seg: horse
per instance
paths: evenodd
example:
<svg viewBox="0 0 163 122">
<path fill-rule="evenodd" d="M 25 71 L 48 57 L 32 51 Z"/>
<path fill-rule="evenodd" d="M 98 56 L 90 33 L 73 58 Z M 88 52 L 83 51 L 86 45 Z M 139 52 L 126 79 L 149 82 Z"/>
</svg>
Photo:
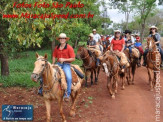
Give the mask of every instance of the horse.
<svg viewBox="0 0 163 122">
<path fill-rule="evenodd" d="M 148 51 L 146 60 L 147 64 L 147 67 L 146 65 L 148 72 L 149 81 L 150 87 L 150 91 L 153 91 L 154 86 L 155 88 L 156 83 L 156 79 L 157 73 L 160 69 L 161 60 L 161 56 L 158 49 L 157 48 L 157 47 L 153 38 L 152 37 L 148 37 L 147 40 L 147 47 L 149 51 Z M 152 76 L 153 74 L 153 78 Z"/>
<path fill-rule="evenodd" d="M 103 56 L 102 60 L 101 58 L 102 61 L 101 61 L 104 68 L 105 74 L 106 72 L 107 80 L 107 87 L 111 96 L 112 99 L 115 99 L 115 94 L 117 93 L 118 83 L 119 67 L 119 63 L 117 58 L 111 51 L 107 51 Z"/>
<path fill-rule="evenodd" d="M 96 62 L 95 55 L 93 52 L 91 56 L 90 56 L 88 48 L 87 50 L 84 45 L 80 46 L 79 45 L 76 56 L 77 59 L 81 59 L 83 62 L 84 69 L 85 75 L 85 85 L 87 88 L 87 80 L 90 75 L 91 81 L 91 85 L 93 85 L 93 75 L 94 73 L 95 80 L 95 84 L 97 84 L 99 74 L 100 70 L 100 67 L 96 66 Z"/>
<path fill-rule="evenodd" d="M 119 68 L 118 75 L 120 79 L 121 84 L 122 83 L 121 87 L 122 85 L 122 90 L 126 89 L 125 88 L 125 78 L 127 78 L 127 75 L 126 75 L 128 72 L 128 68 L 125 68 L 124 72 L 121 71 L 120 65 L 119 64 Z M 113 52 L 112 53 L 115 57 L 116 55 L 117 60 L 118 58 L 118 63 L 120 64 L 120 61 L 118 55 L 117 57 L 117 53 Z M 105 54 L 109 52 L 110 52 L 110 45 L 109 45 L 106 52 L 105 53 Z"/>
<path fill-rule="evenodd" d="M 34 64 L 35 64 L 35 66 L 32 75 L 31 73 L 31 78 L 34 82 L 38 82 L 41 77 L 42 77 L 43 81 L 43 86 L 42 84 L 43 91 L 43 95 L 45 102 L 46 109 L 47 115 L 47 122 L 51 122 L 51 114 L 50 116 L 51 108 L 51 101 L 55 99 L 57 99 L 59 104 L 60 115 L 61 115 L 63 122 L 66 122 L 66 119 L 64 114 L 63 113 L 62 105 L 63 103 L 63 98 L 66 88 L 67 90 L 67 85 L 65 75 L 63 71 L 58 65 L 54 65 L 47 61 L 47 54 L 45 54 L 44 58 L 43 56 L 39 56 L 38 52 L 37 54 L 36 52 L 36 58 L 37 58 Z M 73 82 L 77 80 L 78 80 L 77 85 L 78 83 L 78 88 L 75 90 L 72 89 L 71 96 L 72 100 L 72 104 L 70 112 L 70 116 L 75 116 L 75 106 L 77 98 L 78 95 L 80 90 L 82 81 L 71 69 L 72 73 L 73 80 L 71 81 Z M 72 87 L 74 87 L 73 84 Z"/>
<path fill-rule="evenodd" d="M 135 74 L 138 63 L 140 63 L 139 59 L 140 57 L 140 53 L 138 52 L 138 56 L 139 54 L 138 58 L 132 55 L 132 58 L 130 54 L 129 55 L 129 50 L 124 50 L 124 52 L 130 62 L 130 65 L 127 70 L 128 70 L 127 73 L 127 77 L 126 75 L 128 85 L 132 84 L 133 86 L 134 84 Z M 139 50 L 135 48 L 137 51 L 139 51 Z M 132 77 L 131 75 L 132 73 Z"/>
</svg>

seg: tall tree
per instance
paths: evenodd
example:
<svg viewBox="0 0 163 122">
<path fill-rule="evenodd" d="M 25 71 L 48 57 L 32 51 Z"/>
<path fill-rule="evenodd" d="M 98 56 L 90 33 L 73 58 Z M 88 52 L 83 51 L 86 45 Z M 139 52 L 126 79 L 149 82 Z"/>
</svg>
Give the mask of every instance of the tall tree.
<svg viewBox="0 0 163 122">
<path fill-rule="evenodd" d="M 137 14 L 140 15 L 141 30 L 140 32 L 141 42 L 144 38 L 144 32 L 146 25 L 146 21 L 150 14 L 154 12 L 152 11 L 155 10 L 156 4 L 156 0 L 140 0 L 142 1 L 138 0 L 133 0 L 133 4 Z"/>
</svg>

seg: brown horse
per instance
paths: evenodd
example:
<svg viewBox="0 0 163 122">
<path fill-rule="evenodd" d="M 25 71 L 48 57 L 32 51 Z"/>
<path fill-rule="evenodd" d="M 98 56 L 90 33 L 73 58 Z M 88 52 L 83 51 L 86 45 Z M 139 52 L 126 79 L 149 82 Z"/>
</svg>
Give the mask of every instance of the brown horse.
<svg viewBox="0 0 163 122">
<path fill-rule="evenodd" d="M 128 67 L 127 69 L 126 67 L 124 72 L 121 72 L 121 69 L 119 64 L 119 68 L 118 74 L 120 79 L 120 81 L 122 84 L 122 90 L 126 89 L 125 88 L 125 80 L 127 77 L 127 75 L 126 75 L 128 72 Z M 105 53 L 105 54 L 109 52 L 110 52 L 110 45 L 109 45 L 106 52 Z M 116 56 L 116 53 L 112 52 L 112 55 Z M 118 58 L 118 63 L 119 63 L 119 59 Z M 119 57 L 115 57 L 117 58 Z"/>
<path fill-rule="evenodd" d="M 107 51 L 103 56 L 102 61 L 101 61 L 104 68 L 105 74 L 106 72 L 107 80 L 107 87 L 111 96 L 114 100 L 115 97 L 116 92 L 117 94 L 118 83 L 118 79 L 119 67 L 119 63 L 117 58 L 111 51 Z"/>
<path fill-rule="evenodd" d="M 139 62 L 139 58 L 137 58 L 133 56 L 131 57 L 130 53 L 129 55 L 129 50 L 124 50 L 125 55 L 126 55 L 130 62 L 130 67 L 128 67 L 127 76 L 126 75 L 128 85 L 132 84 L 133 86 L 134 84 L 135 73 L 136 71 L 137 65 Z M 132 77 L 131 75 L 132 73 Z"/>
<path fill-rule="evenodd" d="M 63 87 L 63 81 L 65 81 L 65 87 L 67 87 L 65 75 L 63 71 L 59 66 L 55 65 L 53 65 L 47 61 L 47 54 L 44 55 L 46 56 L 39 56 L 36 52 L 36 57 L 37 59 L 35 63 L 35 66 L 33 72 L 31 76 L 31 79 L 36 82 L 42 77 L 43 79 L 43 96 L 45 101 L 47 116 L 47 122 L 51 122 L 51 114 L 50 116 L 51 108 L 51 101 L 55 99 L 57 99 L 59 104 L 60 116 L 61 114 L 63 122 L 66 122 L 66 119 L 64 114 L 63 113 L 62 107 L 64 92 L 65 94 L 65 90 Z M 72 70 L 71 69 L 72 73 L 73 81 L 71 82 L 76 82 L 73 80 L 79 80 L 76 85 L 80 84 L 79 85 L 75 92 L 72 88 L 71 96 L 72 100 L 72 104 L 70 112 L 70 116 L 75 116 L 75 106 L 76 100 L 80 90 L 82 79 L 78 78 L 80 77 L 77 78 L 77 74 L 76 76 Z M 72 86 L 73 88 L 73 85 Z"/>
<path fill-rule="evenodd" d="M 160 69 L 161 60 L 161 56 L 158 50 L 154 40 L 154 39 L 150 37 L 148 38 L 147 39 L 147 45 L 148 51 L 146 60 L 147 64 L 148 76 L 149 78 L 150 90 L 153 91 L 153 87 L 154 89 L 156 83 L 156 79 L 157 71 L 161 70 Z"/>
<path fill-rule="evenodd" d="M 93 52 L 91 57 L 88 50 L 89 49 L 86 49 L 84 45 L 83 46 L 79 46 L 76 57 L 78 59 L 82 59 L 84 68 L 85 76 L 85 85 L 87 88 L 87 80 L 90 75 L 91 81 L 91 86 L 93 83 L 93 74 L 94 72 L 95 80 L 95 84 L 96 84 L 98 80 L 98 76 L 100 71 L 100 67 L 97 67 L 96 64 L 95 54 Z"/>
</svg>

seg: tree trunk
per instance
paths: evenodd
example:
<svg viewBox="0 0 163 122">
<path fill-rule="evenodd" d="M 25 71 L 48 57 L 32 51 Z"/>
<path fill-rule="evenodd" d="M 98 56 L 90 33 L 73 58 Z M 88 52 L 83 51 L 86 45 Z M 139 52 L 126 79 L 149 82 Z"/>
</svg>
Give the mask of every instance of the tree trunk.
<svg viewBox="0 0 163 122">
<path fill-rule="evenodd" d="M 145 23 L 142 23 L 141 31 L 140 35 L 141 41 L 142 44 L 144 37 L 144 33 L 145 27 Z"/>
<path fill-rule="evenodd" d="M 9 69 L 8 60 L 8 56 L 6 56 L 3 54 L 0 55 L 1 63 L 1 76 L 8 76 L 9 74 Z"/>
</svg>

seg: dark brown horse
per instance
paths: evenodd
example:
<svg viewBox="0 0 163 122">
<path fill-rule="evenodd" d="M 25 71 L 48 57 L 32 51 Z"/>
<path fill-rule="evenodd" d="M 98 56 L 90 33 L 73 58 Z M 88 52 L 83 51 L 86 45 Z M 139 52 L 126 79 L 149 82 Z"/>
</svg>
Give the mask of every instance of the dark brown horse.
<svg viewBox="0 0 163 122">
<path fill-rule="evenodd" d="M 95 84 L 96 84 L 98 80 L 98 76 L 100 71 L 100 67 L 97 67 L 96 65 L 96 61 L 94 53 L 93 52 L 91 56 L 90 57 L 89 50 L 84 47 L 86 46 L 79 46 L 77 53 L 76 58 L 81 59 L 82 59 L 84 68 L 85 76 L 85 85 L 87 88 L 87 82 L 89 75 L 91 79 L 91 86 L 93 83 L 93 74 L 94 72 L 95 80 Z"/>
<path fill-rule="evenodd" d="M 147 63 L 148 76 L 149 78 L 150 90 L 153 91 L 154 86 L 155 88 L 156 82 L 156 77 L 157 73 L 160 69 L 161 60 L 161 56 L 159 52 L 155 43 L 154 39 L 149 37 L 148 39 L 147 37 L 147 47 L 149 51 L 148 52 L 146 61 Z"/>
<path fill-rule="evenodd" d="M 137 67 L 137 65 L 139 62 L 139 58 L 137 58 L 133 56 L 131 58 L 131 55 L 130 55 L 128 50 L 124 50 L 125 55 L 126 55 L 130 62 L 130 67 L 126 70 L 128 70 L 127 73 L 127 77 L 126 75 L 127 81 L 127 82 L 130 86 L 130 84 L 134 85 L 135 72 Z M 132 73 L 132 77 L 131 75 Z"/>
</svg>

